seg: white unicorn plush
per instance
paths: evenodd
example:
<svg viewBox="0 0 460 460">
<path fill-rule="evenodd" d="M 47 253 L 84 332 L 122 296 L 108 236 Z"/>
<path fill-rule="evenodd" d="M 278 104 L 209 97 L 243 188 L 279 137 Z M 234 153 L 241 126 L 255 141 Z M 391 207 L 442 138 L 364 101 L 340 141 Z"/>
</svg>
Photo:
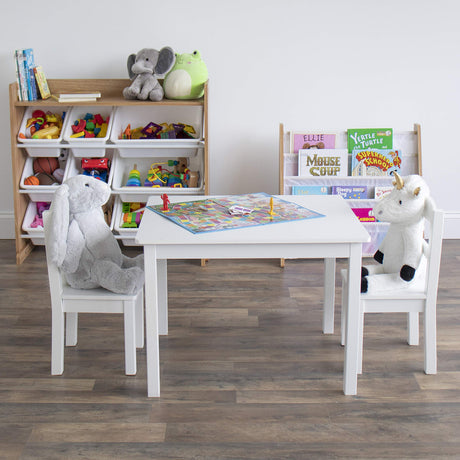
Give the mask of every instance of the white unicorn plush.
<svg viewBox="0 0 460 460">
<path fill-rule="evenodd" d="M 428 187 L 424 180 L 419 175 L 412 175 L 402 178 L 396 172 L 393 190 L 382 198 L 374 207 L 374 216 L 378 221 L 390 223 L 387 234 L 373 257 L 381 265 L 367 265 L 362 267 L 361 293 L 379 293 L 397 289 L 405 289 L 424 280 L 425 276 L 426 259 L 425 255 L 427 244 L 423 237 L 425 211 L 429 206 L 433 206 Z"/>
</svg>

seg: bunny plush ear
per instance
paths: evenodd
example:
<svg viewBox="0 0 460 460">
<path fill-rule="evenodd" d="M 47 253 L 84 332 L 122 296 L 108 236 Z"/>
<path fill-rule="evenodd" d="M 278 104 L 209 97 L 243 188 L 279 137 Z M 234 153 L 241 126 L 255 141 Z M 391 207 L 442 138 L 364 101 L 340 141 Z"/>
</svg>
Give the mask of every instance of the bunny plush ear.
<svg viewBox="0 0 460 460">
<path fill-rule="evenodd" d="M 59 267 L 62 266 L 66 254 L 67 246 L 67 239 L 69 224 L 69 188 L 65 183 L 64 185 L 59 186 L 54 195 L 47 220 L 45 224 L 45 235 L 47 251 L 49 251 L 50 260 Z"/>
</svg>

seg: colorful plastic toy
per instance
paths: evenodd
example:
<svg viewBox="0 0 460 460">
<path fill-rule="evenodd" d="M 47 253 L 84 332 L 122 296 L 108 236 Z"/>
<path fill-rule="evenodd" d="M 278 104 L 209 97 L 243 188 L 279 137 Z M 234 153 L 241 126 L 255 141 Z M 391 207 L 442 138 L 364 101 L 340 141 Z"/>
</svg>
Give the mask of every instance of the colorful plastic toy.
<svg viewBox="0 0 460 460">
<path fill-rule="evenodd" d="M 134 164 L 134 168 L 130 171 L 126 185 L 127 186 L 141 186 L 140 173 L 137 169 L 137 164 Z"/>
<path fill-rule="evenodd" d="M 83 175 L 91 176 L 95 178 L 104 182 L 108 182 L 108 173 L 110 166 L 110 160 L 107 158 L 82 158 L 81 164 L 83 171 Z"/>
</svg>

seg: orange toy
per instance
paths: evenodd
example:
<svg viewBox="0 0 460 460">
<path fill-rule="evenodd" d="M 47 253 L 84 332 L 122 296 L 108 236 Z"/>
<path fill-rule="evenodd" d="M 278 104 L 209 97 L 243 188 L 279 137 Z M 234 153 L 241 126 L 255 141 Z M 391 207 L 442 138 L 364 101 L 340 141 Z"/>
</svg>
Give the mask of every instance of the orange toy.
<svg viewBox="0 0 460 460">
<path fill-rule="evenodd" d="M 32 175 L 32 176 L 27 177 L 24 181 L 24 185 L 33 186 L 39 185 L 39 179 L 35 176 Z"/>
</svg>

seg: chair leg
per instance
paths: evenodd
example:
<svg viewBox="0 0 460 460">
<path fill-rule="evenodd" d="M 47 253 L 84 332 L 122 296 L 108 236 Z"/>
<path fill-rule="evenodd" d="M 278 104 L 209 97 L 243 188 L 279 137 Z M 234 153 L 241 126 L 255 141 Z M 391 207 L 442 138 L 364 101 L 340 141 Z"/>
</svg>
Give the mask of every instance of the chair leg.
<svg viewBox="0 0 460 460">
<path fill-rule="evenodd" d="M 419 345 L 419 316 L 418 312 L 408 312 L 407 315 L 407 328 L 408 336 L 407 341 L 409 345 L 414 346 Z"/>
<path fill-rule="evenodd" d="M 64 370 L 64 340 L 65 318 L 61 306 L 57 308 L 53 306 L 52 309 L 52 329 L 51 333 L 52 337 L 51 346 L 51 375 L 62 375 Z"/>
<path fill-rule="evenodd" d="M 135 307 L 135 301 L 124 301 L 124 330 L 125 352 L 125 371 L 126 375 L 135 375 L 137 371 L 136 362 L 136 330 Z"/>
<path fill-rule="evenodd" d="M 66 322 L 65 320 L 66 326 L 66 338 L 65 342 L 66 346 L 76 346 L 78 339 L 78 313 L 74 312 L 68 312 L 65 314 Z"/>
<path fill-rule="evenodd" d="M 425 352 L 424 365 L 426 374 L 437 374 L 437 347 L 436 340 L 437 342 L 436 307 L 436 303 L 431 307 L 427 306 L 430 304 L 427 300 L 427 305 L 425 306 L 424 319 L 424 344 Z"/>
<path fill-rule="evenodd" d="M 136 331 L 135 335 L 136 339 L 136 348 L 144 348 L 144 290 L 139 294 L 136 300 L 135 311 L 135 315 Z"/>
<path fill-rule="evenodd" d="M 363 346 L 364 324 L 364 314 L 363 307 L 362 303 L 360 303 L 359 324 L 358 335 L 359 333 L 358 354 L 358 365 L 357 372 L 358 374 L 362 374 L 363 362 Z"/>
</svg>

